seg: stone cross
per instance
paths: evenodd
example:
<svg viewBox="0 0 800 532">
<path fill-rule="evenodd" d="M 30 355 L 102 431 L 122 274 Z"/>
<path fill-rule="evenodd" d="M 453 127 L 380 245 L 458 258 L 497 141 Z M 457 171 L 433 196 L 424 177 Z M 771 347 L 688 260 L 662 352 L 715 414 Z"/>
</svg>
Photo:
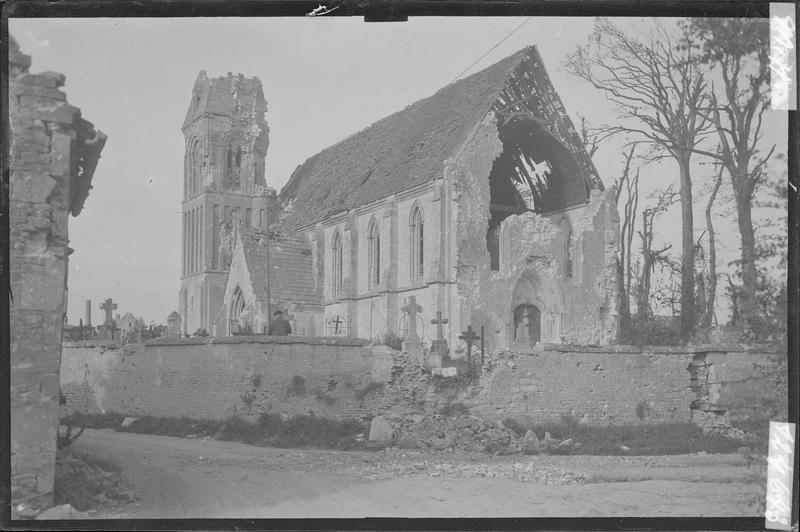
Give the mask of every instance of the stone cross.
<svg viewBox="0 0 800 532">
<path fill-rule="evenodd" d="M 338 334 L 340 324 L 342 323 L 342 318 L 338 315 L 337 314 L 336 319 L 330 321 L 335 325 L 335 329 L 334 334 Z"/>
<path fill-rule="evenodd" d="M 422 307 L 416 303 L 416 299 L 414 295 L 408 297 L 408 304 L 402 307 L 402 311 L 408 314 L 408 331 L 406 335 L 406 341 L 418 342 L 419 338 L 416 331 L 416 317 L 418 312 L 422 312 Z"/>
<path fill-rule="evenodd" d="M 112 311 L 117 309 L 117 304 L 113 303 L 112 298 L 108 298 L 105 302 L 100 305 L 100 308 L 105 311 L 106 316 L 105 319 L 105 325 L 109 325 L 113 322 L 112 315 Z"/>
<path fill-rule="evenodd" d="M 467 360 L 472 363 L 471 355 L 471 351 L 472 345 L 475 341 L 481 339 L 481 336 L 476 334 L 472 329 L 471 325 L 468 325 L 467 331 L 463 332 L 458 338 L 465 341 L 467 345 Z"/>
<path fill-rule="evenodd" d="M 444 340 L 442 326 L 448 323 L 448 320 L 442 318 L 442 312 L 437 310 L 436 314 L 436 318 L 431 320 L 432 324 L 437 326 L 437 340 Z"/>
</svg>

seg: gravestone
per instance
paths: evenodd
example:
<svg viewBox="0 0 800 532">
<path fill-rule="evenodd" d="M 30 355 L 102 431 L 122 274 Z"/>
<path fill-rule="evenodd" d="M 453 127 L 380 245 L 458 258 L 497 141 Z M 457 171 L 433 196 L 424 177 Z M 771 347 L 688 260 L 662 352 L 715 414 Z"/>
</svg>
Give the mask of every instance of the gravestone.
<svg viewBox="0 0 800 532">
<path fill-rule="evenodd" d="M 170 338 L 179 338 L 181 335 L 181 324 L 182 320 L 180 314 L 174 310 L 167 318 L 167 329 L 166 336 Z"/>
<path fill-rule="evenodd" d="M 425 358 L 425 366 L 431 368 L 442 367 L 442 358 L 448 356 L 449 350 L 447 341 L 443 335 L 443 325 L 447 324 L 448 320 L 442 317 L 441 311 L 436 311 L 436 318 L 432 319 L 431 323 L 436 326 L 436 338 L 431 341 L 430 351 Z"/>
<path fill-rule="evenodd" d="M 112 317 L 112 311 L 117 309 L 118 305 L 113 302 L 112 298 L 109 298 L 100 305 L 101 310 L 105 310 L 105 319 L 100 328 L 101 334 L 101 338 L 104 340 L 112 340 L 119 339 L 115 333 L 117 330 L 116 325 Z"/>
<path fill-rule="evenodd" d="M 393 439 L 393 429 L 391 424 L 384 416 L 377 416 L 372 419 L 370 426 L 369 441 L 389 441 Z"/>
<path fill-rule="evenodd" d="M 472 366 L 472 347 L 474 342 L 481 339 L 481 336 L 476 334 L 472 329 L 471 325 L 468 325 L 467 330 L 462 333 L 458 338 L 462 340 L 467 344 L 467 360 L 470 366 Z"/>
<path fill-rule="evenodd" d="M 416 324 L 417 314 L 423 311 L 422 307 L 416 303 L 416 297 L 412 295 L 408 299 L 408 303 L 400 309 L 407 315 L 408 325 L 408 330 L 401 346 L 403 351 L 410 354 L 421 364 L 423 363 L 423 350 L 421 342 L 416 330 Z"/>
</svg>

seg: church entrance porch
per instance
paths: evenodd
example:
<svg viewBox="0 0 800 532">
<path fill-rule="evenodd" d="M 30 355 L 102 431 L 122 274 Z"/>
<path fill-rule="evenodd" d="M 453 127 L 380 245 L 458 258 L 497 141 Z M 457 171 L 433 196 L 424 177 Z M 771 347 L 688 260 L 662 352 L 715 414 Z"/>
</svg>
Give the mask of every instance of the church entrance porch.
<svg viewBox="0 0 800 532">
<path fill-rule="evenodd" d="M 519 350 L 530 350 L 539 342 L 557 343 L 561 341 L 564 309 L 564 300 L 563 293 L 558 280 L 544 270 L 531 268 L 524 271 L 516 282 L 508 309 L 509 314 L 508 329 L 508 337 L 512 348 Z"/>
</svg>

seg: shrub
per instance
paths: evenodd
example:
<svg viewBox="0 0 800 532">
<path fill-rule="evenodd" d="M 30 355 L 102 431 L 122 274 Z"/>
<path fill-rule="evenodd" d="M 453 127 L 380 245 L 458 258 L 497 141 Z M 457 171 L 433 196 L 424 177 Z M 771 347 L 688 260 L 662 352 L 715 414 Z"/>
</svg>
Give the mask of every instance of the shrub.
<svg viewBox="0 0 800 532">
<path fill-rule="evenodd" d="M 559 422 L 543 423 L 526 426 L 508 418 L 503 424 L 521 436 L 530 428 L 542 439 L 547 431 L 552 438 L 560 440 L 571 439 L 582 444 L 579 449 L 572 446 L 555 448 L 547 452 L 554 454 L 623 455 L 652 455 L 685 454 L 703 451 L 710 453 L 734 453 L 741 445 L 740 441 L 717 434 L 704 434 L 700 428 L 692 423 L 665 423 L 641 425 L 588 425 L 575 422 Z M 631 450 L 626 452 L 622 448 L 623 444 Z"/>
<path fill-rule="evenodd" d="M 62 417 L 60 421 L 62 424 L 76 426 L 83 426 L 86 428 L 94 429 L 113 428 L 119 427 L 126 416 L 115 412 L 111 412 L 94 414 L 86 414 L 75 412 L 67 416 Z"/>
<path fill-rule="evenodd" d="M 507 428 L 511 429 L 518 437 L 522 437 L 527 432 L 527 428 L 523 424 L 512 418 L 507 418 L 503 421 L 503 425 Z"/>
<path fill-rule="evenodd" d="M 98 506 L 97 498 L 102 495 L 109 499 L 113 499 L 118 490 L 120 482 L 119 468 L 112 463 L 90 456 L 70 450 L 58 450 L 56 455 L 54 487 L 54 501 L 56 505 L 69 504 L 79 511 L 87 511 Z"/>
<path fill-rule="evenodd" d="M 336 398 L 330 395 L 323 391 L 319 388 L 315 388 L 313 392 L 317 400 L 318 401 L 323 403 L 328 406 L 330 406 L 336 403 Z"/>
<path fill-rule="evenodd" d="M 620 342 L 632 345 L 644 345 L 677 346 L 686 344 L 681 337 L 679 320 L 672 318 L 666 319 L 659 317 L 650 316 L 643 318 L 634 315 L 631 319 L 630 329 L 621 331 L 620 336 Z"/>
<path fill-rule="evenodd" d="M 389 347 L 394 350 L 398 351 L 402 349 L 402 338 L 398 337 L 394 333 L 390 331 L 385 334 L 382 338 L 378 338 L 375 342 L 376 345 L 383 345 Z"/>
</svg>

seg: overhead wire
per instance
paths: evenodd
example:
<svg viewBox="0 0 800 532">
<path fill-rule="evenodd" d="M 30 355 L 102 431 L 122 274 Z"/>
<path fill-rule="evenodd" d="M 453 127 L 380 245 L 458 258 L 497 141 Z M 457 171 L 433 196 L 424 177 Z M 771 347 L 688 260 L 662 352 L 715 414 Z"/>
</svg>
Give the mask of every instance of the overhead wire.
<svg viewBox="0 0 800 532">
<path fill-rule="evenodd" d="M 461 76 L 467 72 L 474 66 L 487 56 L 494 50 L 509 38 L 531 20 L 532 17 L 528 17 L 527 19 L 515 28 L 507 35 L 497 43 L 485 53 L 470 65 L 454 78 L 451 82 L 452 83 L 456 81 L 461 78 Z"/>
</svg>

